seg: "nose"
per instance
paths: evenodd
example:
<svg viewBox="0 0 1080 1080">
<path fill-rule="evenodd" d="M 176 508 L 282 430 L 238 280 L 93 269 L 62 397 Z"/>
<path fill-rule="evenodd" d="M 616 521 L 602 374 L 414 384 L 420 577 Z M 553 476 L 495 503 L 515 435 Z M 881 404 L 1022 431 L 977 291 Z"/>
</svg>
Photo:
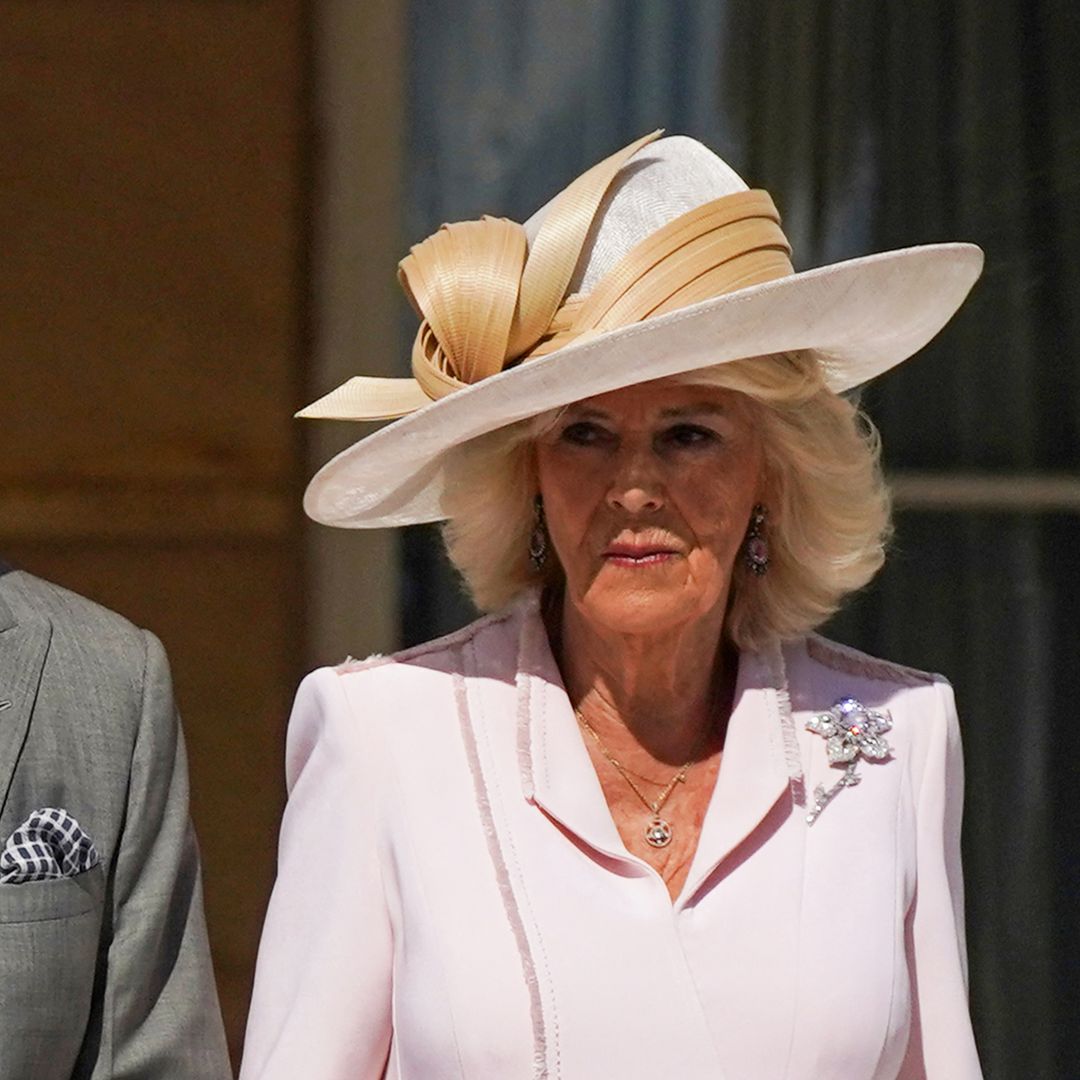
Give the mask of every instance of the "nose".
<svg viewBox="0 0 1080 1080">
<path fill-rule="evenodd" d="M 607 502 L 610 507 L 632 515 L 656 513 L 664 505 L 663 486 L 654 469 L 650 467 L 648 452 L 626 450 L 617 458 L 617 467 L 607 494 Z"/>
</svg>

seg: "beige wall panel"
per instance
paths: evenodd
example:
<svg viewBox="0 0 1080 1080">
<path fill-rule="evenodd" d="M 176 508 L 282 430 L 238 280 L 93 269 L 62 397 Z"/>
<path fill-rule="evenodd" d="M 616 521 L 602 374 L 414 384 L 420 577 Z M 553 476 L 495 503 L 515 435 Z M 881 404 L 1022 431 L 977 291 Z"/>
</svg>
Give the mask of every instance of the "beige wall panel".
<svg viewBox="0 0 1080 1080">
<path fill-rule="evenodd" d="M 312 400 L 359 373 L 390 376 L 403 374 L 408 348 L 401 342 L 401 316 L 406 306 L 395 276 L 396 263 L 409 250 L 401 231 L 406 122 L 406 3 L 401 0 L 359 4 L 354 0 L 321 0 L 313 5 L 313 109 L 319 132 L 312 266 L 313 351 L 308 371 L 308 390 Z M 307 532 L 307 587 L 310 609 L 307 655 L 312 666 L 352 653 L 359 656 L 396 649 L 400 639 L 397 530 L 335 530 L 313 525 Z M 346 445 L 371 431 L 371 425 L 323 423 L 309 424 L 308 461 L 312 472 Z"/>
<path fill-rule="evenodd" d="M 60 3 L 35 0 L 0 8 L 0 122 L 5 148 L 0 158 L 0 233 L 4 238 L 3 327 L 0 355 L 6 411 L 0 445 L 0 481 L 90 477 L 235 477 L 275 481 L 291 470 L 294 451 L 289 416 L 296 404 L 294 360 L 299 322 L 303 46 L 299 3 Z"/>
</svg>

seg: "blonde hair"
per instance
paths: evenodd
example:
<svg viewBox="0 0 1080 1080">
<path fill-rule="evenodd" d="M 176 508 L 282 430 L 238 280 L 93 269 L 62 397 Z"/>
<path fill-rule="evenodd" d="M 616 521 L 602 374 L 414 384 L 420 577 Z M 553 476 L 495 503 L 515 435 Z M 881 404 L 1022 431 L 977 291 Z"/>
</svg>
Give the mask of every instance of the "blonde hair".
<svg viewBox="0 0 1080 1080">
<path fill-rule="evenodd" d="M 820 365 L 813 353 L 801 352 L 739 360 L 678 376 L 679 382 L 719 387 L 745 394 L 755 405 L 764 448 L 764 503 L 768 510 L 764 530 L 769 547 L 769 571 L 759 578 L 738 558 L 735 563 L 724 630 L 738 648 L 757 648 L 770 638 L 790 639 L 808 633 L 836 611 L 846 595 L 866 585 L 884 562 L 884 546 L 890 534 L 890 499 L 880 468 L 880 440 L 872 423 L 856 405 L 826 388 Z M 498 610 L 529 586 L 561 584 L 562 572 L 552 551 L 542 572 L 533 569 L 528 554 L 536 486 L 532 442 L 559 415 L 556 411 L 486 434 L 460 447 L 448 465 L 444 505 L 449 517 L 442 530 L 449 557 L 461 574 L 476 605 L 483 610 Z"/>
</svg>

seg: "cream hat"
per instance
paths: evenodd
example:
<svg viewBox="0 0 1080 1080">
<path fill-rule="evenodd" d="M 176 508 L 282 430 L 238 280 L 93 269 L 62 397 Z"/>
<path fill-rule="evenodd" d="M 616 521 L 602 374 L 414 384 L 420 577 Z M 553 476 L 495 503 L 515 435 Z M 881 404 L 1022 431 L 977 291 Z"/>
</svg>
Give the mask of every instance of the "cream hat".
<svg viewBox="0 0 1080 1080">
<path fill-rule="evenodd" d="M 591 168 L 522 225 L 495 218 L 445 225 L 402 260 L 398 277 L 422 320 L 412 352 L 413 379 L 353 378 L 296 415 L 301 417 L 358 420 L 396 420 L 337 455 L 314 476 L 303 499 L 307 515 L 324 524 L 357 528 L 401 525 L 441 520 L 444 467 L 458 446 L 481 434 L 598 393 L 744 358 L 800 350 L 814 351 L 832 391 L 846 391 L 891 368 L 922 348 L 956 312 L 982 270 L 983 252 L 972 244 L 937 244 L 879 253 L 795 274 L 777 212 L 767 192 L 750 190 L 732 169 L 699 142 L 681 135 L 658 140 L 657 131 Z"/>
</svg>

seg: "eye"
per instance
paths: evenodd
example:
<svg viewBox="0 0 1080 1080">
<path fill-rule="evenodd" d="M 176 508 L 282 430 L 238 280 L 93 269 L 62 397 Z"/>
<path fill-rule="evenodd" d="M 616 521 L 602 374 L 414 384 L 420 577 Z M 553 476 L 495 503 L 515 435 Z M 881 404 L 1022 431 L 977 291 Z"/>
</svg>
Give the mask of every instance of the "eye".
<svg viewBox="0 0 1080 1080">
<path fill-rule="evenodd" d="M 720 441 L 720 437 L 716 432 L 709 428 L 691 424 L 677 424 L 665 430 L 660 437 L 663 444 L 677 448 L 693 448 L 706 445 Z"/>
<path fill-rule="evenodd" d="M 578 421 L 570 424 L 560 432 L 560 440 L 577 446 L 588 446 L 605 445 L 613 438 L 612 434 L 600 425 L 590 421 Z"/>
</svg>

